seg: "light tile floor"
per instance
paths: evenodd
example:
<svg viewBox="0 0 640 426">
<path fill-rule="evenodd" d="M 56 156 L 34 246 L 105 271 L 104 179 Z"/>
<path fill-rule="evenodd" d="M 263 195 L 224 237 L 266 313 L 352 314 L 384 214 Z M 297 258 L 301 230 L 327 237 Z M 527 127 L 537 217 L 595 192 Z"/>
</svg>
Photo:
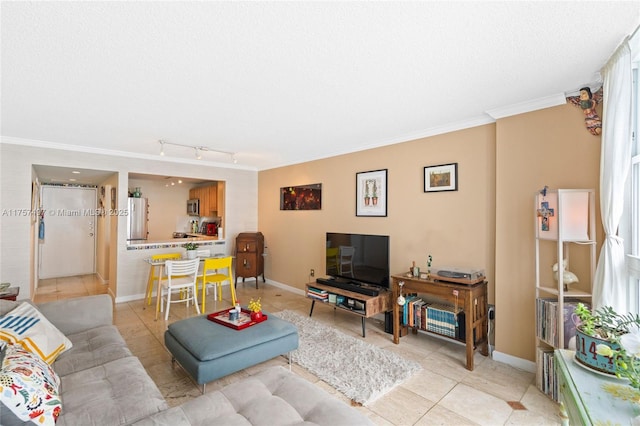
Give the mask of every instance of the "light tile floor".
<svg viewBox="0 0 640 426">
<path fill-rule="evenodd" d="M 367 407 L 355 406 L 378 425 L 560 425 L 557 405 L 536 389 L 534 374 L 517 369 L 478 354 L 474 357 L 475 371 L 469 371 L 464 367 L 465 357 L 464 346 L 423 334 L 403 336 L 399 345 L 392 344 L 390 335 L 384 332 L 383 321 L 368 318 L 366 341 L 418 362 L 423 366 L 423 370 Z M 142 300 L 115 304 L 114 321 L 134 355 L 138 357 L 171 407 L 200 395 L 199 388 L 180 367 L 172 367 L 170 355 L 163 345 L 163 335 L 167 324 L 196 314 L 193 306 L 187 309 L 183 303 L 172 306 L 169 321 L 155 320 L 154 306 L 145 306 Z M 311 301 L 297 294 L 260 282 L 259 289 L 255 289 L 255 280 L 237 284 L 238 298 L 246 304 L 250 298 L 261 297 L 264 311 L 275 312 L 288 309 L 308 316 Z M 91 274 L 86 276 L 41 280 L 35 299 L 38 303 L 47 301 L 107 292 L 107 287 Z M 327 306 L 316 306 L 312 318 L 327 323 L 356 338 L 361 338 L 361 322 L 359 318 Z M 285 357 L 279 357 L 207 384 L 207 392 L 212 392 L 272 365 L 288 365 Z M 294 372 L 349 404 L 349 400 L 330 386 L 294 363 Z M 213 301 L 213 290 L 207 298 L 207 313 L 230 307 L 228 287 L 223 287 L 225 301 Z"/>
</svg>

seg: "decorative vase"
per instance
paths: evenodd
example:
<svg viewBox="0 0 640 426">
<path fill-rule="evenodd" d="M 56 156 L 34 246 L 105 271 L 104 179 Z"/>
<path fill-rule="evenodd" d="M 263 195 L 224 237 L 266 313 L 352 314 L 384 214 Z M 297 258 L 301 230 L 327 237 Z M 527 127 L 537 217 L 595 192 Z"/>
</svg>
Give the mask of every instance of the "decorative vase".
<svg viewBox="0 0 640 426">
<path fill-rule="evenodd" d="M 250 317 L 252 321 L 257 321 L 261 320 L 263 315 L 261 311 L 256 311 L 258 312 L 251 312 Z"/>
<path fill-rule="evenodd" d="M 578 326 L 576 333 L 576 348 L 575 359 L 582 365 L 599 372 L 607 374 L 615 375 L 615 368 L 613 359 L 596 353 L 596 349 L 597 345 L 602 344 L 609 346 L 614 350 L 619 350 L 620 346 L 609 341 L 597 337 L 584 334 Z"/>
<path fill-rule="evenodd" d="M 186 253 L 186 258 L 192 260 L 190 259 L 195 259 L 197 256 L 197 250 L 187 250 Z"/>
</svg>

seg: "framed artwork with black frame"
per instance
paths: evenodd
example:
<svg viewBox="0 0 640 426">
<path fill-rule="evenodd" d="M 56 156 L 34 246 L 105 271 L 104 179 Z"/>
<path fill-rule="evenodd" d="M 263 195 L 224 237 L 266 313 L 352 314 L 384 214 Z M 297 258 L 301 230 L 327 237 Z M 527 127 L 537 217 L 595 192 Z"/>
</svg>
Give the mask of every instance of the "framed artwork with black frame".
<svg viewBox="0 0 640 426">
<path fill-rule="evenodd" d="M 424 192 L 433 192 L 456 191 L 458 190 L 458 186 L 457 163 L 451 163 L 449 164 L 436 165 L 424 167 Z"/>
<path fill-rule="evenodd" d="M 322 186 L 321 182 L 316 184 L 312 184 L 284 187 L 280 188 L 280 210 L 321 210 L 322 202 Z"/>
<path fill-rule="evenodd" d="M 356 173 L 356 216 L 387 217 L 387 169 L 370 171 Z"/>
</svg>

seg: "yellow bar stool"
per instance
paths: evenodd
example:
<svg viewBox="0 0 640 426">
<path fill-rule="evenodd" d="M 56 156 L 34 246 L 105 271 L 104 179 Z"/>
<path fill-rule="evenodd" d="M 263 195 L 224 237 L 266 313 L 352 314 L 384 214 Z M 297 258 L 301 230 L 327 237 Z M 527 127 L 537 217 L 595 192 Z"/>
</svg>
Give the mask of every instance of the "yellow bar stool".
<svg viewBox="0 0 640 426">
<path fill-rule="evenodd" d="M 147 305 L 151 305 L 154 281 L 158 281 L 158 290 L 159 292 L 160 282 L 161 281 L 164 262 L 156 264 L 151 264 L 149 274 L 147 287 L 145 295 L 145 299 L 147 300 Z M 162 254 L 152 255 L 151 258 L 152 262 L 156 262 L 170 260 L 177 260 L 181 259 L 181 253 L 168 253 L 166 254 Z"/>
<path fill-rule="evenodd" d="M 237 300 L 236 297 L 233 275 L 233 269 L 232 265 L 233 257 L 229 256 L 228 257 L 216 258 L 208 258 L 204 260 L 203 271 L 197 278 L 202 287 L 202 311 L 205 312 L 206 289 L 209 284 L 216 284 L 214 300 L 222 299 L 222 283 L 228 280 L 230 289 L 232 302 L 232 306 L 235 306 Z M 227 273 L 223 273 L 225 269 Z"/>
</svg>

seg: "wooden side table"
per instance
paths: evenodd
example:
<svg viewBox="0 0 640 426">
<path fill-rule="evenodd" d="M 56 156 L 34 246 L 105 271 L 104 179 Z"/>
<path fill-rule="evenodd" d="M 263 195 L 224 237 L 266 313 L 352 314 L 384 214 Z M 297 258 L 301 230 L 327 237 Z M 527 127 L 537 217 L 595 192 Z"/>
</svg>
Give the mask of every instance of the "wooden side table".
<svg viewBox="0 0 640 426">
<path fill-rule="evenodd" d="M 403 282 L 403 294 L 415 293 L 428 295 L 447 302 L 452 305 L 457 304 L 465 313 L 466 368 L 472 371 L 474 367 L 474 361 L 473 357 L 475 349 L 479 347 L 481 355 L 488 356 L 488 347 L 487 328 L 488 322 L 487 295 L 487 284 L 486 280 L 480 283 L 469 285 L 422 279 L 400 275 L 392 275 L 392 301 L 396 301 L 400 293 L 399 283 Z M 393 303 L 393 327 L 394 333 L 393 342 L 398 345 L 400 336 L 400 307 L 397 303 Z M 425 332 L 427 333 L 438 334 L 433 332 Z M 444 337 L 456 339 L 449 336 Z"/>
<path fill-rule="evenodd" d="M 0 293 L 0 299 L 7 300 L 16 301 L 18 294 L 19 296 L 20 287 L 10 287 L 5 291 L 7 292 Z"/>
</svg>

